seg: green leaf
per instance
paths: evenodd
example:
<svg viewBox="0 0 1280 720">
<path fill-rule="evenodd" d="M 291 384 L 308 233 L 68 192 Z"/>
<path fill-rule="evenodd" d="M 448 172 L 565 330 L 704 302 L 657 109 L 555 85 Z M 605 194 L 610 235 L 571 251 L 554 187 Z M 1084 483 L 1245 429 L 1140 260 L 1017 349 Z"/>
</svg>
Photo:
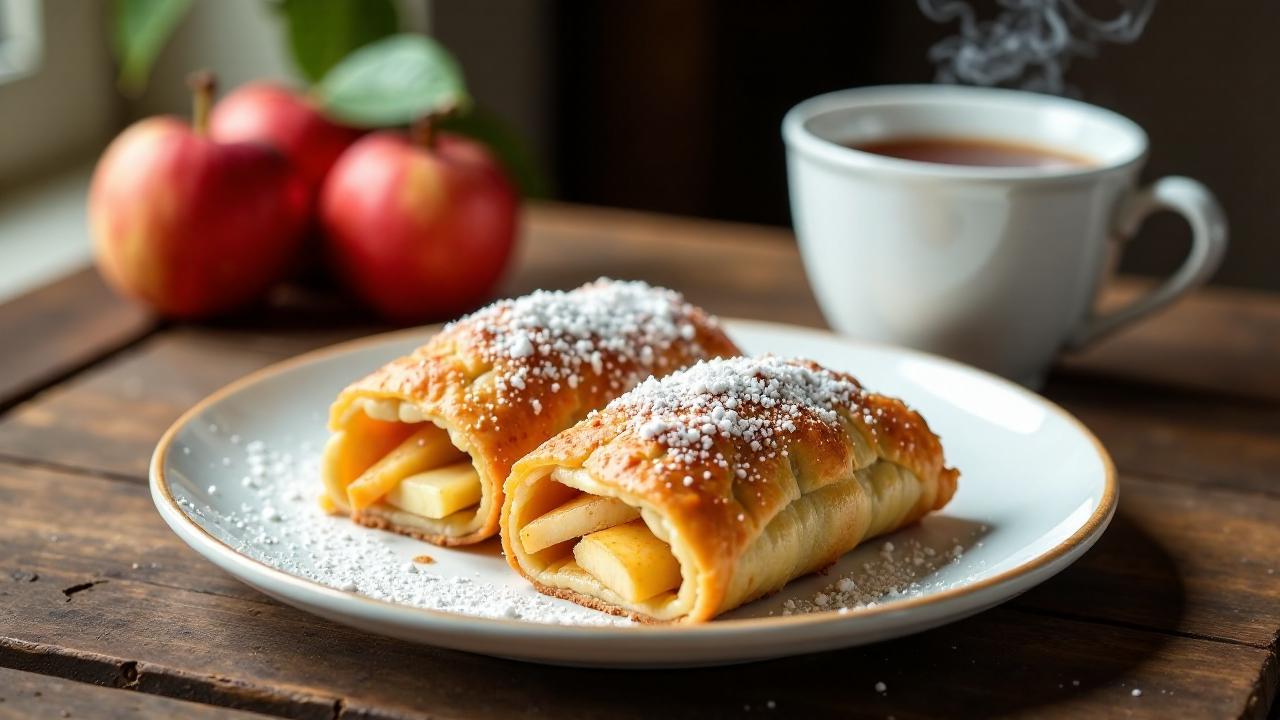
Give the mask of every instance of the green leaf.
<svg viewBox="0 0 1280 720">
<path fill-rule="evenodd" d="M 440 129 L 470 137 L 486 145 L 503 165 L 509 176 L 526 198 L 541 198 L 549 196 L 549 182 L 545 173 L 532 152 L 513 128 L 495 114 L 481 107 L 474 106 L 466 112 L 448 117 L 439 124 Z"/>
<path fill-rule="evenodd" d="M 468 105 L 470 100 L 465 89 L 462 72 L 457 60 L 442 46 L 428 37 L 414 34 L 400 34 L 374 42 L 353 52 L 329 71 L 316 87 L 316 93 L 328 113 L 337 120 L 360 127 L 382 127 L 406 125 L 428 114 Z"/>
<path fill-rule="evenodd" d="M 114 28 L 113 47 L 119 67 L 118 85 L 123 93 L 134 96 L 140 94 L 145 88 L 153 63 L 190 7 L 192 0 L 116 0 L 114 11 Z"/>
<path fill-rule="evenodd" d="M 397 32 L 400 23 L 391 0 L 284 0 L 281 10 L 286 23 L 289 46 L 296 65 L 308 82 L 316 83 L 335 65 L 354 50 Z"/>
</svg>

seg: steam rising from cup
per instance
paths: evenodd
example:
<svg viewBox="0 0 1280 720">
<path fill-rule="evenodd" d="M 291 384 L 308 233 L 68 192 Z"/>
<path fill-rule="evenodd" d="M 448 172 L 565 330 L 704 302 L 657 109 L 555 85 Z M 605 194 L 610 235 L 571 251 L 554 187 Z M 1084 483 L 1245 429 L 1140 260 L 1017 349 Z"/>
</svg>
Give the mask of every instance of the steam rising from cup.
<svg viewBox="0 0 1280 720">
<path fill-rule="evenodd" d="M 937 66 L 936 82 L 986 86 L 1007 86 L 1059 95 L 1071 93 L 1063 77 L 1075 57 L 1095 55 L 1101 43 L 1129 44 L 1138 39 L 1151 16 L 1156 0 L 1110 0 L 1120 12 L 1109 18 L 1099 18 L 1084 10 L 1078 0 L 997 0 L 1000 11 L 994 20 L 979 20 L 972 3 L 964 0 L 918 0 L 921 11 L 931 20 L 944 24 L 959 20 L 959 33 L 935 44 L 929 51 L 929 59 Z"/>
</svg>

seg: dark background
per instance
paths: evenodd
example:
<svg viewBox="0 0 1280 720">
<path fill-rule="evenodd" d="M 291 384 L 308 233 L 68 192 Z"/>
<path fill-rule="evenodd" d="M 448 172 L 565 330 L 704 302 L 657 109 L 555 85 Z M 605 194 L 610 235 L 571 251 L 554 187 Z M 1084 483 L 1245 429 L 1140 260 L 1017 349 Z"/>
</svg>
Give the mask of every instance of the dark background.
<svg viewBox="0 0 1280 720">
<path fill-rule="evenodd" d="M 557 196 L 566 200 L 760 223 L 789 225 L 780 119 L 798 101 L 823 92 L 868 84 L 931 82 L 936 72 L 927 57 L 930 46 L 957 31 L 957 24 L 935 24 L 910 0 L 781 3 L 762 0 L 665 0 L 590 2 L 565 1 L 540 3 L 539 18 L 550 38 L 550 166 Z M 1217 193 L 1232 223 L 1231 248 L 1215 282 L 1280 290 L 1280 244 L 1272 238 L 1277 218 L 1277 167 L 1280 162 L 1280 2 L 1160 0 L 1143 35 L 1132 45 L 1101 44 L 1096 57 L 1076 59 L 1065 77 L 1073 95 L 1129 116 L 1149 131 L 1153 150 L 1144 178 L 1178 173 L 1200 179 Z M 1190 235 L 1180 219 L 1166 215 L 1151 219 L 1125 257 L 1125 271 L 1166 274 L 1180 262 Z M 979 17 L 990 17 L 1000 10 L 994 2 L 978 2 Z"/>
</svg>

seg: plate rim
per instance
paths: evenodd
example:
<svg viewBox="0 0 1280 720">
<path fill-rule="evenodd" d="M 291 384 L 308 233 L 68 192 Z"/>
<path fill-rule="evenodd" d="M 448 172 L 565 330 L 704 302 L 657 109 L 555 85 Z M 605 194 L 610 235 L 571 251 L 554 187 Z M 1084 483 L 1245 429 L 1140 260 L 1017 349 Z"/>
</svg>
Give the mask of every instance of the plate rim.
<svg viewBox="0 0 1280 720">
<path fill-rule="evenodd" d="M 210 552 L 261 577 L 314 596 L 306 602 L 310 605 L 321 599 L 350 603 L 366 609 L 361 618 L 403 625 L 402 619 L 421 629 L 457 630 L 462 626 L 488 634 L 504 631 L 520 635 L 564 639 L 566 634 L 588 636 L 660 639 L 700 635 L 710 637 L 820 625 L 855 623 L 870 617 L 893 615 L 954 600 L 977 600 L 979 595 L 998 586 L 1025 580 L 1059 563 L 1064 557 L 1086 551 L 1108 526 L 1118 504 L 1118 483 L 1114 462 L 1103 444 L 1083 422 L 1056 403 L 1008 379 L 952 359 L 909 348 L 848 337 L 828 330 L 777 322 L 728 317 L 719 318 L 731 331 L 734 326 L 808 334 L 847 346 L 893 352 L 979 374 L 1060 416 L 1090 442 L 1104 467 L 1103 495 L 1094 511 L 1069 537 L 1022 563 L 984 579 L 934 593 L 836 613 L 824 612 L 765 617 L 716 620 L 704 623 L 637 623 L 627 626 L 540 623 L 523 620 L 470 615 L 400 604 L 338 589 L 287 572 L 245 554 L 212 534 L 181 509 L 171 492 L 163 467 L 177 434 L 205 410 L 241 390 L 299 367 L 335 356 L 413 336 L 429 338 L 443 329 L 444 322 L 363 336 L 307 351 L 255 370 L 215 390 L 180 415 L 163 433 L 149 463 L 148 482 L 154 504 L 172 531 L 210 561 Z M 1071 563 L 1053 570 L 1059 572 Z"/>
</svg>

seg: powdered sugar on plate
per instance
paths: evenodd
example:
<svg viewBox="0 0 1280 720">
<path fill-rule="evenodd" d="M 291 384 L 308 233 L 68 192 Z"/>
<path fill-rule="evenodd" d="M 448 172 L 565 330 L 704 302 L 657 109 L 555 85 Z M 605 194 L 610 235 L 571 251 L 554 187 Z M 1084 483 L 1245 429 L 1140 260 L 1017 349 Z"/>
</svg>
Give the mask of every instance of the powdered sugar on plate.
<svg viewBox="0 0 1280 720">
<path fill-rule="evenodd" d="M 246 443 L 244 458 L 230 467 L 244 473 L 238 486 L 249 493 L 235 511 L 217 510 L 206 503 L 176 494 L 179 505 L 216 536 L 242 554 L 283 571 L 337 589 L 393 603 L 473 616 L 572 625 L 628 625 L 632 622 L 540 594 L 507 568 L 494 543 L 461 550 L 437 547 L 385 532 L 356 526 L 347 519 L 327 515 L 318 504 L 319 455 L 300 449 L 298 459 L 290 452 L 272 449 L 259 440 Z M 502 581 L 491 581 L 482 576 L 496 574 Z M 433 562 L 422 562 L 425 552 Z"/>
</svg>

